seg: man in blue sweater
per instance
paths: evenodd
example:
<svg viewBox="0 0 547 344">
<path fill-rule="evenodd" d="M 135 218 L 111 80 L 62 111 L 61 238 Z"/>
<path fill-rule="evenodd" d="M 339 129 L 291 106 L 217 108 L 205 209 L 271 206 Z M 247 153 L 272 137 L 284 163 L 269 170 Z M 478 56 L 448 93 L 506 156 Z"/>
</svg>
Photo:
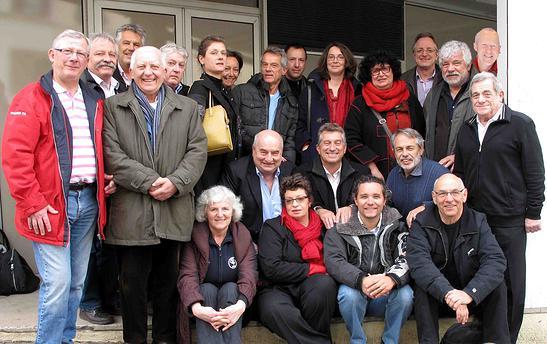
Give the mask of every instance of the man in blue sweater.
<svg viewBox="0 0 547 344">
<path fill-rule="evenodd" d="M 399 130 L 393 134 L 392 139 L 393 147 L 398 167 L 393 168 L 388 176 L 387 185 L 392 194 L 391 201 L 393 206 L 405 217 L 409 228 L 417 214 L 425 209 L 425 205 L 432 202 L 432 192 L 435 180 L 442 175 L 449 172 L 448 169 L 437 162 L 422 157 L 424 150 L 424 140 L 420 133 L 413 129 L 409 128 Z"/>
</svg>

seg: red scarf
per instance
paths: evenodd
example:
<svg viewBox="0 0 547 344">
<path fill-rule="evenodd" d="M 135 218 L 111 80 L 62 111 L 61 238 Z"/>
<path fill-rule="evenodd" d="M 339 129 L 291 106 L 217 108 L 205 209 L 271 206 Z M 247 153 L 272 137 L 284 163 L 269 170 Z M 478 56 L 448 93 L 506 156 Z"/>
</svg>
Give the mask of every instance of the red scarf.
<svg viewBox="0 0 547 344">
<path fill-rule="evenodd" d="M 289 229 L 300 246 L 302 258 L 311 265 L 313 265 L 313 273 L 326 273 L 326 268 L 323 259 L 323 244 L 321 240 L 321 230 L 322 224 L 319 216 L 313 211 L 309 211 L 309 224 L 305 227 L 287 213 L 286 208 L 283 208 L 281 215 L 281 223 Z M 310 266 L 310 273 L 312 269 L 312 266 Z"/>
<path fill-rule="evenodd" d="M 326 96 L 330 117 L 330 122 L 339 124 L 342 127 L 344 127 L 345 122 L 350 105 L 352 104 L 355 97 L 354 93 L 354 89 L 352 83 L 349 79 L 344 79 L 339 87 L 337 96 L 335 97 L 332 91 L 328 85 L 328 80 L 323 80 L 323 84 Z"/>
<path fill-rule="evenodd" d="M 405 81 L 399 80 L 393 82 L 392 88 L 385 90 L 381 90 L 377 88 L 369 81 L 361 91 L 367 105 L 378 112 L 384 112 L 392 109 L 409 98 L 410 94 Z"/>
<path fill-rule="evenodd" d="M 495 61 L 493 65 L 492 65 L 488 71 L 489 72 L 497 76 L 498 70 L 497 61 Z M 478 57 L 475 57 L 472 62 L 476 69 L 476 70 L 480 72 L 479 66 L 478 63 Z"/>
</svg>

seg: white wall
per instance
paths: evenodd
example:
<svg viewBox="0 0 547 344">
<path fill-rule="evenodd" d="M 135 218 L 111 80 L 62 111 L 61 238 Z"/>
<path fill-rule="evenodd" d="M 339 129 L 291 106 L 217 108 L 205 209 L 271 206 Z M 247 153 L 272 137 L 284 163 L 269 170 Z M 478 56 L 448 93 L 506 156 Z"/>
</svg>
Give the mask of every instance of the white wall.
<svg viewBox="0 0 547 344">
<path fill-rule="evenodd" d="M 497 0 L 498 10 L 498 30 L 501 39 L 502 51 L 500 71 L 507 70 L 506 82 L 507 103 L 510 107 L 526 114 L 535 121 L 536 127 L 543 149 L 543 159 L 547 161 L 547 107 L 545 103 L 547 96 L 547 89 L 544 85 L 545 79 L 544 61 L 547 56 L 547 44 L 545 44 L 545 35 L 547 31 L 545 27 L 545 13 L 547 13 L 547 3 L 542 1 L 526 0 Z M 543 229 L 540 233 L 528 234 L 527 259 L 527 289 L 526 308 L 547 308 L 547 284 L 545 258 L 547 246 L 547 204 L 542 213 L 542 223 Z"/>
</svg>

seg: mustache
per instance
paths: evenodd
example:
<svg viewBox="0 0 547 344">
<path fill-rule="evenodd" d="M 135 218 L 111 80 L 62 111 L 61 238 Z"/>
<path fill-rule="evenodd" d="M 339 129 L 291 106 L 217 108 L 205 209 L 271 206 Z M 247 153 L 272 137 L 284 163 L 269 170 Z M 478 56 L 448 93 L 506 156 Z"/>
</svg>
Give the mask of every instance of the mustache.
<svg viewBox="0 0 547 344">
<path fill-rule="evenodd" d="M 112 62 L 106 61 L 102 61 L 96 64 L 96 68 L 107 67 L 108 67 L 114 70 L 116 67 L 116 65 Z"/>
</svg>

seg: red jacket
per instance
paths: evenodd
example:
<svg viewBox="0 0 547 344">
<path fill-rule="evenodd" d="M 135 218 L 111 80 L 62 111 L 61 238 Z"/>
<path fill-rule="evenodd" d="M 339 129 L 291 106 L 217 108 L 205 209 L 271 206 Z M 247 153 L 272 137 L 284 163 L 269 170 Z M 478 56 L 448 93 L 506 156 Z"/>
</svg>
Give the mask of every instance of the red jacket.
<svg viewBox="0 0 547 344">
<path fill-rule="evenodd" d="M 68 118 L 52 84 L 52 72 L 50 71 L 37 82 L 28 85 L 15 96 L 10 106 L 5 123 L 2 145 L 2 164 L 12 197 L 16 200 L 15 225 L 20 234 L 32 241 L 60 246 L 68 245 L 70 231 L 66 208 L 72 164 L 72 131 Z M 97 198 L 99 206 L 98 226 L 100 235 L 104 238 L 103 227 L 106 221 L 106 211 L 104 189 L 104 172 L 102 138 L 103 114 L 103 103 L 99 96 L 80 82 L 88 116 L 91 135 L 94 141 L 97 171 Z M 27 221 L 29 216 L 50 204 L 59 214 L 48 214 L 52 229 L 44 235 L 35 234 L 34 230 L 30 230 Z"/>
</svg>

